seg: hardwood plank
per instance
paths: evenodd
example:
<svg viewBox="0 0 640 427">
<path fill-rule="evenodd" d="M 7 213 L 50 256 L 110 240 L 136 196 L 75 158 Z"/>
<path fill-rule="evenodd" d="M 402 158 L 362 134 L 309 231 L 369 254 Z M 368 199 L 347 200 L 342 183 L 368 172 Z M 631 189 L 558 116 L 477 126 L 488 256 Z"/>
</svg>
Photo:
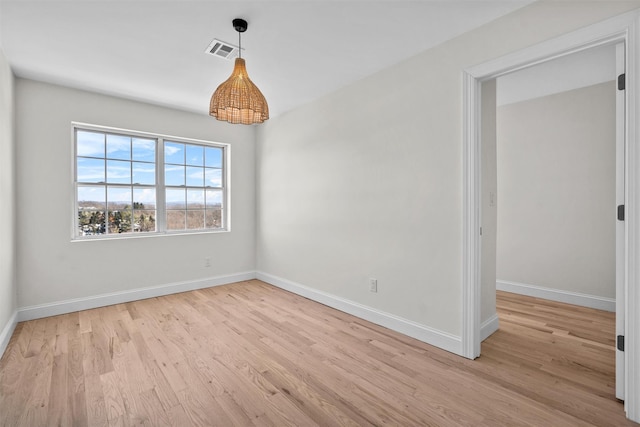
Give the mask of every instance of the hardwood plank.
<svg viewBox="0 0 640 427">
<path fill-rule="evenodd" d="M 225 426 L 232 425 L 224 410 L 218 405 L 208 405 L 207 402 L 203 402 L 203 395 L 200 395 L 197 391 L 193 391 L 189 389 L 185 389 L 178 392 L 178 398 L 185 413 L 189 426 Z"/>
<path fill-rule="evenodd" d="M 47 319 L 38 319 L 33 321 L 33 327 L 31 330 L 31 336 L 29 337 L 29 341 L 28 346 L 25 353 L 25 357 L 33 357 L 39 355 L 45 341 L 45 332 L 47 321 Z"/>
<path fill-rule="evenodd" d="M 39 339 L 42 345 L 38 350 L 38 355 L 29 356 L 37 360 L 37 364 L 31 372 L 27 381 L 32 382 L 32 388 L 25 402 L 22 403 L 23 407 L 23 412 L 19 424 L 33 426 L 46 424 L 48 407 L 50 403 L 51 380 L 53 369 L 53 350 L 50 346 L 48 340 L 44 339 L 44 335 L 41 335 Z"/>
<path fill-rule="evenodd" d="M 105 337 L 103 337 L 100 331 L 93 330 L 93 326 L 91 332 L 81 333 L 82 345 L 82 352 L 83 382 L 85 397 L 87 420 L 89 425 L 96 426 L 107 426 L 108 422 L 106 410 L 106 406 L 102 383 L 100 376 L 109 372 L 113 371 L 110 355 L 106 348 Z"/>
<path fill-rule="evenodd" d="M 21 426 L 20 421 L 27 409 L 26 405 L 29 400 L 30 396 L 34 391 L 35 384 L 33 380 L 33 375 L 39 363 L 38 358 L 30 357 L 18 361 L 18 365 L 9 364 L 2 369 L 3 372 L 15 370 L 19 375 L 17 383 L 14 385 L 0 386 L 0 425 L 8 427 Z M 15 377 L 13 374 L 7 377 Z M 5 378 L 1 374 L 0 378 Z M 15 361 L 14 358 L 9 361 Z"/>
<path fill-rule="evenodd" d="M 16 350 L 20 352 L 20 355 L 24 357 L 28 343 L 28 337 L 25 341 L 26 334 L 23 332 L 28 322 L 19 322 L 16 326 L 12 335 L 10 338 L 7 348 L 16 346 Z M 3 366 L 3 357 L 0 357 L 0 370 Z"/>
<path fill-rule="evenodd" d="M 24 372 L 20 367 L 25 361 L 23 354 L 18 343 L 20 332 L 15 332 L 4 354 L 0 360 L 0 395 L 5 395 L 13 393 L 20 385 L 20 379 Z"/>
<path fill-rule="evenodd" d="M 119 388 L 118 374 L 114 371 L 101 375 L 100 377 L 104 399 L 105 413 L 110 426 L 119 425 L 129 425 L 129 420 L 128 413 L 123 400 L 122 394 Z"/>
<path fill-rule="evenodd" d="M 140 397 L 144 411 L 148 415 L 149 425 L 156 427 L 172 426 L 171 418 L 162 405 L 155 389 L 150 389 L 140 394 Z"/>
<path fill-rule="evenodd" d="M 79 318 L 79 329 L 80 333 L 88 333 L 92 331 L 91 322 L 91 310 L 86 310 L 78 312 Z"/>
<path fill-rule="evenodd" d="M 252 352 L 259 358 L 262 354 L 269 355 L 264 357 L 272 360 L 279 365 L 280 369 L 271 368 L 264 371 L 263 375 L 272 382 L 276 388 L 289 395 L 299 403 L 303 399 L 295 394 L 304 392 L 304 386 L 299 384 L 295 388 L 292 384 L 283 385 L 280 376 L 285 375 L 292 376 L 296 379 L 287 378 L 289 383 L 297 379 L 307 386 L 320 397 L 314 398 L 321 401 L 322 406 L 326 405 L 332 412 L 336 411 L 330 405 L 347 415 L 349 419 L 360 425 L 375 425 L 370 420 L 355 407 L 347 403 L 339 391 L 336 380 L 340 379 L 334 372 L 327 368 L 321 363 L 326 358 L 312 348 L 302 351 L 296 347 L 284 346 L 277 342 L 265 337 L 261 337 L 249 332 L 245 332 L 241 336 L 252 343 L 253 348 Z M 335 414 L 330 417 L 342 419 L 341 414 Z M 294 367 L 290 366 L 292 361 L 295 361 Z M 313 411 L 312 407 L 308 407 L 307 411 Z M 314 416 L 313 412 L 309 413 Z"/>
<path fill-rule="evenodd" d="M 126 413 L 123 417 L 124 421 L 133 424 L 149 424 L 151 418 L 156 418 L 156 416 L 147 412 L 143 399 L 143 394 L 151 390 L 153 386 L 150 381 L 146 381 L 145 372 L 140 363 L 134 348 L 130 342 L 120 342 L 116 336 L 112 338 L 113 347 L 112 360 L 115 374 L 115 379 Z"/>
<path fill-rule="evenodd" d="M 180 404 L 173 387 L 168 382 L 163 372 L 158 365 L 156 359 L 139 332 L 134 332 L 131 336 L 137 352 L 140 358 L 147 376 L 151 379 L 155 391 L 164 409 L 168 410 Z"/>
<path fill-rule="evenodd" d="M 19 323 L 0 362 L 0 426 L 65 425 L 234 426 L 313 426 L 395 425 L 410 426 L 631 426 L 614 394 L 615 356 L 613 341 L 615 317 L 610 313 L 501 292 L 496 296 L 501 328 L 483 343 L 481 358 L 471 361 L 261 282 L 255 280 Z"/>
<path fill-rule="evenodd" d="M 79 323 L 73 331 L 69 333 L 68 351 L 67 388 L 67 404 L 74 425 L 88 425 L 83 363 L 82 340 L 79 331 Z"/>
<path fill-rule="evenodd" d="M 85 399 L 86 405 L 87 424 L 93 426 L 108 426 L 109 424 L 107 417 L 105 399 L 101 381 L 99 375 L 94 375 L 86 374 L 84 380 Z"/>
<path fill-rule="evenodd" d="M 191 426 L 192 424 L 186 412 L 180 404 L 173 407 L 167 411 L 172 426 L 178 427 L 181 426 Z"/>
<path fill-rule="evenodd" d="M 50 397 L 48 406 L 47 421 L 50 425 L 63 426 L 68 426 L 72 425 L 72 418 L 69 407 L 66 399 L 68 395 L 68 375 L 67 371 L 68 367 L 68 353 L 62 353 L 55 356 L 53 362 L 52 375 L 49 394 Z"/>
</svg>

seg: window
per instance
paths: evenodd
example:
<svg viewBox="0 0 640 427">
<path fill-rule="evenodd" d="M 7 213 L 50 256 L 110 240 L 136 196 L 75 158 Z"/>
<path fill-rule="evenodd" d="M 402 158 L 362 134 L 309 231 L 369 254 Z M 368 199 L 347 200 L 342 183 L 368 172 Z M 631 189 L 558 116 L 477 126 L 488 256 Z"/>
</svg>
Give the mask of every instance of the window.
<svg viewBox="0 0 640 427">
<path fill-rule="evenodd" d="M 82 125 L 78 125 L 74 127 L 75 165 L 75 237 L 153 234 L 183 232 L 223 230 L 227 228 L 225 216 L 227 199 L 226 170 L 228 145 L 222 144 Z"/>
<path fill-rule="evenodd" d="M 222 227 L 223 175 L 223 152 L 222 148 L 170 141 L 166 141 L 164 145 L 164 172 L 166 195 L 166 222 L 168 230 L 218 229 Z"/>
</svg>

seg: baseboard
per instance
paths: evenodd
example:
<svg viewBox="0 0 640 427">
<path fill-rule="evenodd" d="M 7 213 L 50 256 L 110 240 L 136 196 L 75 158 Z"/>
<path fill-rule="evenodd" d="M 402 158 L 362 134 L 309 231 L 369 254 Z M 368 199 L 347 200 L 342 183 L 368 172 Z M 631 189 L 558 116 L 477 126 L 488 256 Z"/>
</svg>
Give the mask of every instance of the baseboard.
<svg viewBox="0 0 640 427">
<path fill-rule="evenodd" d="M 616 306 L 615 299 L 584 294 L 542 287 L 526 284 L 508 281 L 498 280 L 496 283 L 496 290 L 504 291 L 524 295 L 565 303 L 607 311 L 616 312 Z"/>
<path fill-rule="evenodd" d="M 390 329 L 453 353 L 458 355 L 462 355 L 462 345 L 461 338 L 397 316 L 333 295 L 275 276 L 262 272 L 256 272 L 256 278 L 272 285 L 310 299 L 336 309 Z"/>
<path fill-rule="evenodd" d="M 173 283 L 157 286 L 141 288 L 62 301 L 45 304 L 18 308 L 18 320 L 23 321 L 58 315 L 105 306 L 156 297 L 199 289 L 255 279 L 255 271 L 215 277 L 199 280 Z"/>
<path fill-rule="evenodd" d="M 8 345 L 14 331 L 18 321 L 18 311 L 16 310 L 0 333 L 0 359 L 3 355 Z"/>
<path fill-rule="evenodd" d="M 499 319 L 497 314 L 495 314 L 481 324 L 480 333 L 481 337 L 481 341 L 484 341 L 486 339 L 499 329 Z"/>
</svg>

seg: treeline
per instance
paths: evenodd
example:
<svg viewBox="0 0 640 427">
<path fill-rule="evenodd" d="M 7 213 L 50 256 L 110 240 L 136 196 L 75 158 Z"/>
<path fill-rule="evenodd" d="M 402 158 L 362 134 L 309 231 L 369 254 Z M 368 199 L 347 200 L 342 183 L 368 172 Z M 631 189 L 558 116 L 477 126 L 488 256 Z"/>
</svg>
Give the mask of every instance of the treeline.
<svg viewBox="0 0 640 427">
<path fill-rule="evenodd" d="M 156 211 L 145 207 L 143 203 L 134 203 L 133 207 L 129 205 L 124 205 L 119 209 L 112 209 L 107 212 L 96 209 L 95 204 L 83 207 L 78 210 L 78 226 L 82 235 L 96 235 L 107 234 L 107 226 L 109 234 L 136 232 L 151 232 L 156 231 Z M 166 224 L 167 230 L 215 229 L 222 227 L 222 212 L 220 207 L 205 209 L 193 209 L 187 210 L 167 210 Z"/>
<path fill-rule="evenodd" d="M 147 232 L 156 230 L 155 210 L 146 210 L 143 203 L 134 202 L 132 210 L 130 205 L 123 205 L 118 209 L 110 209 L 106 215 L 104 210 L 91 210 L 81 207 L 78 212 L 78 226 L 83 235 L 94 235 L 105 234 L 108 226 L 110 234 L 133 232 Z"/>
</svg>

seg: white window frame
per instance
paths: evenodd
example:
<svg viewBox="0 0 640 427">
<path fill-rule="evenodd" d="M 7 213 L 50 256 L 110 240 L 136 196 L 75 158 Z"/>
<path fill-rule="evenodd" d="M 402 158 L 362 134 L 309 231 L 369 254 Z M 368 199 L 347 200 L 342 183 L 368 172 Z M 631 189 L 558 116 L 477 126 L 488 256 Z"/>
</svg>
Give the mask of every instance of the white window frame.
<svg viewBox="0 0 640 427">
<path fill-rule="evenodd" d="M 155 133 L 76 122 L 71 123 L 72 165 L 71 172 L 72 212 L 71 237 L 72 241 L 89 241 L 111 239 L 126 239 L 177 235 L 192 234 L 206 234 L 226 232 L 231 231 L 230 198 L 230 144 L 210 141 Z M 76 133 L 78 131 L 94 131 L 156 140 L 156 155 L 155 159 L 156 179 L 155 187 L 156 193 L 156 232 L 138 232 L 105 234 L 84 236 L 78 234 L 77 165 L 77 148 Z M 173 142 L 222 148 L 222 207 L 221 218 L 222 228 L 173 230 L 166 230 L 166 213 L 164 148 L 164 142 Z M 108 183 L 100 184 L 108 187 Z M 209 187 L 201 187 L 205 190 Z"/>
</svg>

